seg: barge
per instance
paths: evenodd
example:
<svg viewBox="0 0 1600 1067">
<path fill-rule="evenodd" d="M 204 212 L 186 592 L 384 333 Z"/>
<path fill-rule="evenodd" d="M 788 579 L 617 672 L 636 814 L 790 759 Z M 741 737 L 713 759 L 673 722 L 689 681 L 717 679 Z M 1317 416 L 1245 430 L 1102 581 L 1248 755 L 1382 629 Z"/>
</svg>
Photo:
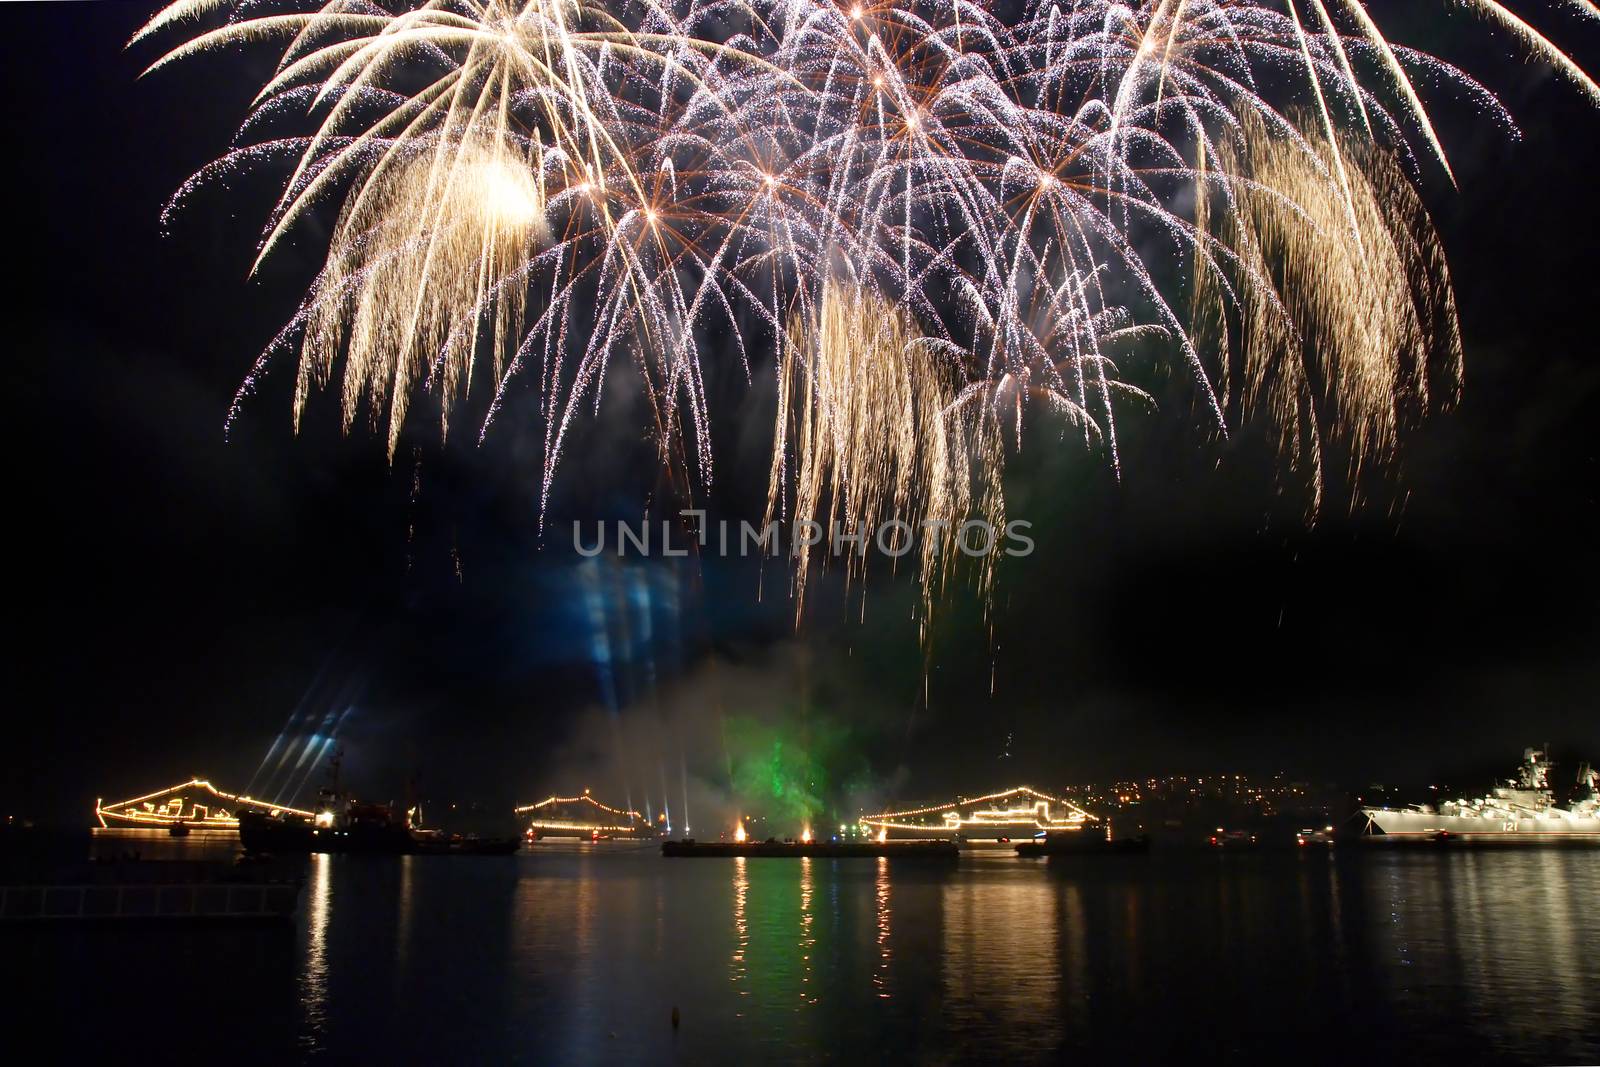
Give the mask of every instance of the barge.
<svg viewBox="0 0 1600 1067">
<path fill-rule="evenodd" d="M 1073 855 L 1135 855 L 1148 853 L 1151 843 L 1149 837 L 1144 835 L 1115 839 L 1092 835 L 1071 834 L 1067 835 L 1047 835 L 1016 844 L 1015 851 L 1019 857 L 1031 858 Z"/>
<path fill-rule="evenodd" d="M 955 840 L 817 841 L 734 841 L 698 842 L 691 839 L 663 841 L 661 849 L 662 855 L 668 857 L 838 858 L 876 858 L 957 859 L 961 850 Z"/>
</svg>

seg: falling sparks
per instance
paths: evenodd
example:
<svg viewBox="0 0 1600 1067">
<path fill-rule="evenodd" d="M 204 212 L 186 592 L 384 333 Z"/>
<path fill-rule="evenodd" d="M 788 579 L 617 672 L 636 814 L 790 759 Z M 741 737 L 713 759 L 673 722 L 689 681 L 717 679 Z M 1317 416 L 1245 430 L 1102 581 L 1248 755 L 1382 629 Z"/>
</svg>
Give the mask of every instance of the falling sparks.
<svg viewBox="0 0 1600 1067">
<path fill-rule="evenodd" d="M 955 565 L 961 524 L 976 509 L 996 531 L 1004 526 L 1004 505 L 998 475 L 999 438 L 985 408 L 971 417 L 958 409 L 948 367 L 929 340 L 915 335 L 907 314 L 870 289 L 828 283 L 811 318 L 793 323 L 780 372 L 778 414 L 769 487 L 768 521 L 780 510 L 792 485 L 792 517 L 796 523 L 814 524 L 831 539 L 835 530 L 851 531 L 857 547 L 848 557 L 853 566 L 864 566 L 868 544 L 887 534 L 882 550 L 897 556 L 918 547 L 925 601 Z M 811 555 L 802 551 L 795 560 L 796 610 L 802 611 Z"/>
<path fill-rule="evenodd" d="M 1428 214 L 1392 157 L 1348 141 L 1342 148 L 1318 141 L 1309 155 L 1250 126 L 1241 163 L 1255 178 L 1228 221 L 1227 240 L 1248 270 L 1270 278 L 1283 300 L 1267 300 L 1265 286 L 1248 286 L 1241 317 L 1242 418 L 1265 417 L 1277 430 L 1288 470 L 1304 473 L 1311 487 L 1310 508 L 1321 505 L 1327 436 L 1349 454 L 1351 485 L 1364 461 L 1386 461 L 1394 457 L 1403 404 L 1454 403 L 1461 389 L 1462 349 L 1449 274 Z M 1341 188 L 1325 180 L 1336 154 L 1345 159 L 1347 180 Z M 1216 347 L 1227 361 L 1227 331 L 1221 331 Z"/>
<path fill-rule="evenodd" d="M 296 395 L 297 420 L 313 386 L 327 384 L 339 352 L 344 351 L 343 420 L 348 430 L 366 398 L 375 421 L 386 398 L 391 406 L 387 435 L 391 456 L 398 443 L 414 381 L 427 378 L 440 387 L 445 415 L 452 410 L 457 392 L 468 385 L 477 347 L 479 308 L 491 300 L 496 311 L 495 334 L 518 332 L 522 323 L 526 289 L 502 284 L 518 272 L 542 234 L 543 195 L 521 160 L 487 146 L 440 142 L 391 167 L 348 202 L 334 235 L 329 259 L 309 298 Z M 501 369 L 500 349 L 496 348 L 496 370 Z"/>
<path fill-rule="evenodd" d="M 273 362 L 299 351 L 295 424 L 319 389 L 338 385 L 347 430 L 365 414 L 395 449 L 417 391 L 432 393 L 444 432 L 477 378 L 486 378 L 485 433 L 517 375 L 536 376 L 543 417 L 542 504 L 581 413 L 597 404 L 614 362 L 633 365 L 663 462 L 709 484 L 713 476 L 703 361 L 716 352 L 748 376 L 775 362 L 782 394 L 773 454 L 771 507 L 805 517 L 948 519 L 1003 515 L 999 468 L 1036 411 L 1058 418 L 1120 470 L 1116 411 L 1150 399 L 1118 373 L 1120 353 L 1158 350 L 1194 382 L 1202 416 L 1219 432 L 1263 410 L 1281 427 L 1290 466 L 1323 481 L 1322 444 L 1340 437 L 1359 459 L 1391 455 L 1404 413 L 1455 394 L 1461 356 L 1444 259 L 1409 178 L 1431 167 L 1455 179 L 1417 86 L 1445 84 L 1510 129 L 1499 102 L 1462 70 L 1386 38 L 1362 0 L 1035 0 L 1005 18 L 977 0 L 836 3 L 831 0 L 400 0 L 398 9 L 341 0 L 271 14 L 236 0 L 180 0 L 155 15 L 135 43 L 187 33 L 152 69 L 201 52 L 269 43 L 282 51 L 232 149 L 180 187 L 169 212 L 200 186 L 247 167 L 282 166 L 287 176 L 261 236 L 262 259 L 294 236 L 327 233 L 325 262 L 298 310 L 243 383 L 230 422 Z M 1599 104 L 1600 87 L 1542 31 L 1496 0 L 1462 3 Z M 925 553 L 920 578 L 933 590 L 948 567 Z M 1595 3 L 1572 0 L 1576 18 L 1600 18 Z"/>
</svg>

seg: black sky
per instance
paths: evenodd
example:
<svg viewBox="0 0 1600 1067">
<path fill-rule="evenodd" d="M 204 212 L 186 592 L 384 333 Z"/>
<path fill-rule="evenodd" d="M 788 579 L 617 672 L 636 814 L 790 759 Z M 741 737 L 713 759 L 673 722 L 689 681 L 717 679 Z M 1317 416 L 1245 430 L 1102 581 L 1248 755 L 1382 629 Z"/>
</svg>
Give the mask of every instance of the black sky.
<svg viewBox="0 0 1600 1067">
<path fill-rule="evenodd" d="M 423 493 L 413 502 L 411 456 L 389 466 L 378 438 L 339 439 L 335 404 L 323 397 L 298 441 L 290 432 L 286 371 L 272 376 L 226 444 L 222 426 L 234 389 L 291 309 L 313 263 L 297 250 L 246 280 L 268 184 L 202 194 L 163 237 L 159 207 L 184 178 L 224 148 L 251 94 L 236 57 L 212 58 L 139 80 L 140 59 L 121 50 L 150 3 L 27 3 L 1 7 L 7 162 L 10 601 L 10 715 L 0 810 L 61 817 L 198 772 L 242 786 L 291 713 L 351 709 L 342 733 L 366 780 L 393 782 L 418 769 L 437 795 L 524 796 L 573 785 L 576 738 L 603 702 L 584 590 L 682 590 L 672 635 L 657 634 L 616 683 L 623 725 L 665 703 L 851 722 L 870 767 L 907 794 L 1173 770 L 1286 769 L 1356 783 L 1496 767 L 1539 740 L 1600 760 L 1600 551 L 1596 237 L 1600 237 L 1600 109 L 1462 17 L 1407 28 L 1406 41 L 1439 48 L 1497 91 L 1523 127 L 1518 141 L 1444 99 L 1438 109 L 1461 191 L 1429 173 L 1425 191 L 1451 258 L 1467 346 L 1465 402 L 1407 437 L 1398 489 L 1350 516 L 1333 507 L 1313 529 L 1295 522 L 1245 456 L 1216 469 L 1216 451 L 1174 419 L 1126 417 L 1123 481 L 1070 439 L 1030 439 L 1010 481 L 1011 514 L 1034 521 L 1039 553 L 1002 570 L 991 632 L 968 597 L 948 606 L 926 660 L 909 623 L 909 581 L 874 583 L 865 623 L 829 596 L 796 635 L 780 572 L 755 570 L 718 562 L 676 577 L 643 570 L 585 578 L 562 537 L 537 542 L 538 425 L 526 404 L 483 447 L 424 448 Z M 623 426 L 620 398 L 574 448 L 556 514 L 628 514 L 651 487 L 649 445 Z M 771 398 L 725 369 L 714 377 L 721 484 L 711 504 L 735 514 L 757 498 L 764 474 Z M 718 671 L 771 672 L 770 708 L 718 708 Z M 1577 58 L 1600 69 L 1600 31 L 1555 19 Z"/>
</svg>

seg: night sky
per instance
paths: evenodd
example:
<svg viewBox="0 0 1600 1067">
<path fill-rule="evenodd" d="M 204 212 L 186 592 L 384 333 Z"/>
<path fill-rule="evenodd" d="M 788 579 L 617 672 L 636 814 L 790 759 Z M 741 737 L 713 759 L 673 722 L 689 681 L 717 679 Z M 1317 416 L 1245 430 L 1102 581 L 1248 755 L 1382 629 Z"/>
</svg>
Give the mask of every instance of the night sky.
<svg viewBox="0 0 1600 1067">
<path fill-rule="evenodd" d="M 336 397 L 317 397 L 299 439 L 290 430 L 291 363 L 278 366 L 225 443 L 223 423 L 239 381 L 291 311 L 317 260 L 311 238 L 247 280 L 272 178 L 200 194 L 163 236 L 159 208 L 181 181 L 225 148 L 258 82 L 238 71 L 271 55 L 209 57 L 139 80 L 152 54 L 121 49 L 153 3 L 26 3 L 1 8 L 7 159 L 10 635 L 7 639 L 11 726 L 4 748 L 0 811 L 58 819 L 87 817 L 95 796 L 130 796 L 197 774 L 243 789 L 285 726 L 297 744 L 337 719 L 349 777 L 370 795 L 396 794 L 414 774 L 429 797 L 525 800 L 576 787 L 658 800 L 690 773 L 712 793 L 725 784 L 729 728 L 789 736 L 871 795 L 913 800 L 1028 781 L 1041 785 L 1170 772 L 1277 771 L 1353 784 L 1508 770 L 1525 745 L 1550 740 L 1558 757 L 1600 759 L 1600 448 L 1595 251 L 1600 231 L 1600 112 L 1482 26 L 1456 15 L 1393 33 L 1456 60 L 1501 97 L 1522 126 L 1519 141 L 1442 95 L 1431 99 L 1462 189 L 1428 171 L 1423 188 L 1453 267 L 1467 353 L 1464 403 L 1406 435 L 1399 474 L 1372 487 L 1354 514 L 1334 503 L 1313 527 L 1275 489 L 1249 439 L 1221 447 L 1183 411 L 1122 415 L 1123 480 L 1113 479 L 1103 457 L 1039 418 L 1008 474 L 1009 513 L 1033 522 L 1037 554 L 1003 565 L 989 622 L 969 594 L 943 604 L 930 647 L 917 644 L 911 579 L 874 575 L 864 600 L 827 581 L 797 632 L 783 569 L 711 560 L 582 564 L 568 546 L 571 517 L 635 515 L 662 490 L 624 378 L 572 447 L 540 542 L 538 405 L 525 382 L 480 449 L 470 428 L 441 447 L 422 419 L 390 467 L 379 435 L 339 436 Z M 719 481 L 707 502 L 716 515 L 759 518 L 771 433 L 770 368 L 747 387 L 732 358 L 710 359 Z M 1591 70 L 1600 68 L 1600 27 L 1550 17 L 1557 39 Z"/>
</svg>

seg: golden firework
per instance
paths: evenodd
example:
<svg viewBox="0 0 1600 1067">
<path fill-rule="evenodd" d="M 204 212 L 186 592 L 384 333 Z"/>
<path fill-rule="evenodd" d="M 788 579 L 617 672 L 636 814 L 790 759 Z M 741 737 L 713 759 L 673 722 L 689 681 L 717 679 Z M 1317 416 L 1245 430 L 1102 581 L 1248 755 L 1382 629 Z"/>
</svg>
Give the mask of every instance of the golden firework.
<svg viewBox="0 0 1600 1067">
<path fill-rule="evenodd" d="M 1218 278 L 1201 260 L 1195 286 L 1199 329 L 1211 328 L 1223 387 L 1237 374 L 1241 419 L 1266 418 L 1274 428 L 1288 468 L 1305 474 L 1311 490 L 1309 509 L 1313 516 L 1323 503 L 1327 445 L 1336 443 L 1348 456 L 1352 504 L 1363 464 L 1393 459 L 1407 405 L 1418 411 L 1450 405 L 1459 397 L 1462 374 L 1461 340 L 1449 272 L 1427 211 L 1393 156 L 1347 137 L 1340 148 L 1314 136 L 1302 142 L 1272 137 L 1254 121 L 1245 123 L 1241 147 L 1225 149 L 1222 171 L 1251 177 L 1235 189 L 1236 207 L 1224 215 L 1220 231 L 1240 264 L 1237 352 L 1232 350 Z M 1209 196 L 1200 196 L 1197 221 L 1207 225 Z M 1337 159 L 1345 162 L 1343 182 L 1329 181 Z"/>
<path fill-rule="evenodd" d="M 416 380 L 431 375 L 440 389 L 442 418 L 447 419 L 459 390 L 468 387 L 479 342 L 479 321 L 489 309 L 496 378 L 503 369 L 502 338 L 520 336 L 527 293 L 525 285 L 509 284 L 546 233 L 544 192 L 527 160 L 497 144 L 439 142 L 413 159 L 392 166 L 368 185 L 365 195 L 348 200 L 331 239 L 328 263 L 310 295 L 295 398 L 296 425 L 313 385 L 326 385 L 338 354 L 344 352 L 343 421 L 348 430 L 364 397 L 371 405 L 374 423 L 388 401 L 388 447 L 394 453 Z"/>
<path fill-rule="evenodd" d="M 785 511 L 794 524 L 817 524 L 829 539 L 837 529 L 849 532 L 863 549 L 847 556 L 848 573 L 861 573 L 881 531 L 885 531 L 879 550 L 894 558 L 916 548 L 925 610 L 958 561 L 963 526 L 970 518 L 984 521 L 993 532 L 1006 526 L 998 428 L 982 406 L 967 416 L 954 404 L 958 393 L 954 371 L 931 340 L 919 335 L 907 311 L 857 284 L 829 280 L 809 313 L 793 315 L 779 371 L 779 393 L 766 521 Z M 795 593 L 797 619 L 803 607 L 811 553 L 796 550 Z M 978 568 L 980 588 L 986 590 L 992 571 L 993 554 L 984 554 Z"/>
<path fill-rule="evenodd" d="M 273 357 L 299 350 L 295 424 L 316 387 L 340 385 L 347 429 L 366 405 L 394 451 L 415 392 L 433 390 L 446 428 L 484 361 L 494 368 L 485 433 L 511 380 L 534 367 L 543 414 L 542 504 L 580 415 L 596 407 L 616 358 L 637 369 L 651 432 L 684 495 L 691 444 L 703 486 L 713 475 L 705 364 L 718 353 L 747 377 L 774 355 L 781 388 L 768 507 L 806 521 L 948 523 L 1003 514 L 1001 427 L 1020 443 L 1024 409 L 1034 402 L 1072 422 L 1120 475 L 1116 412 L 1126 399 L 1151 400 L 1113 361 L 1123 346 L 1166 356 L 1191 378 L 1210 429 L 1225 435 L 1252 417 L 1271 419 L 1290 469 L 1307 472 L 1319 507 L 1332 446 L 1349 450 L 1351 474 L 1392 458 L 1406 417 L 1456 396 L 1462 355 L 1446 263 L 1410 177 L 1435 164 L 1455 178 L 1418 86 L 1447 84 L 1506 127 L 1512 120 L 1491 93 L 1455 66 L 1385 38 L 1364 0 L 1037 0 L 1003 14 L 981 0 L 639 0 L 400 0 L 395 9 L 347 0 L 289 0 L 272 15 L 237 0 L 181 0 L 160 12 L 135 40 L 193 31 L 153 66 L 240 43 L 277 42 L 281 51 L 232 150 L 187 181 L 173 200 L 238 168 L 276 162 L 289 172 L 262 232 L 261 258 L 297 230 L 329 234 L 324 265 L 293 320 L 260 358 L 236 397 L 229 424 Z M 1598 104 L 1600 86 L 1543 32 L 1498 0 L 1462 1 Z M 950 537 L 918 558 L 929 596 L 953 564 Z M 1579 19 L 1600 17 L 1594 0 L 1566 0 Z"/>
</svg>

